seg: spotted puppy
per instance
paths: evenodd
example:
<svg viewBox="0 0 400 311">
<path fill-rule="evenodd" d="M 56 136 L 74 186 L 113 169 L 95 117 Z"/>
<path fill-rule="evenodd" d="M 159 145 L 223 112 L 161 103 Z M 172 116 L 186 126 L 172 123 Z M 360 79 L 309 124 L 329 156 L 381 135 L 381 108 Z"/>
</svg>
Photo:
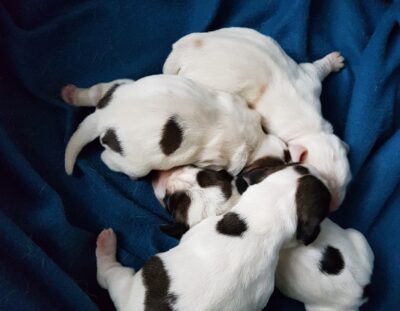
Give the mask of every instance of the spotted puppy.
<svg viewBox="0 0 400 311">
<path fill-rule="evenodd" d="M 180 165 L 195 164 L 202 167 L 224 168 L 233 174 L 237 174 L 247 162 L 264 155 L 284 156 L 285 143 L 273 135 L 268 135 L 263 132 L 259 113 L 250 110 L 240 97 L 223 92 L 210 90 L 195 83 L 187 78 L 169 75 L 154 75 L 132 82 L 126 80 L 96 85 L 88 89 L 80 89 L 70 85 L 62 89 L 62 98 L 75 106 L 96 106 L 95 112 L 86 117 L 72 136 L 67 146 L 65 156 L 65 171 L 71 175 L 78 154 L 85 145 L 98 137 L 105 148 L 101 156 L 102 161 L 112 170 L 125 173 L 133 178 L 145 176 L 152 170 L 166 170 Z"/>
<path fill-rule="evenodd" d="M 326 218 L 321 224 L 321 231 L 315 241 L 307 246 L 301 245 L 281 250 L 276 275 L 276 286 L 286 295 L 304 303 L 307 311 L 351 311 L 356 310 L 368 300 L 370 281 L 373 269 L 374 255 L 366 239 L 359 231 L 352 229 L 344 229 Z M 247 186 L 261 182 L 272 173 L 284 168 L 286 166 L 276 166 L 266 170 L 255 169 L 247 172 L 237 178 L 243 186 L 241 191 L 245 191 Z M 309 200 L 319 200 L 319 194 L 308 188 L 302 195 L 307 196 Z M 295 165 L 295 169 L 305 177 L 311 172 L 305 166 Z"/>
<path fill-rule="evenodd" d="M 338 52 L 334 52 L 312 63 L 297 64 L 283 51 L 276 41 L 254 30 L 245 28 L 226 28 L 206 33 L 193 33 L 182 38 L 176 42 L 164 65 L 163 73 L 183 76 L 213 88 L 237 94 L 243 97 L 251 107 L 260 112 L 270 132 L 278 136 L 287 142 L 294 162 L 301 161 L 315 167 L 326 181 L 333 196 L 331 210 L 335 209 L 342 203 L 345 193 L 346 187 L 351 178 L 347 154 L 347 147 L 333 132 L 331 124 L 322 118 L 320 98 L 321 82 L 331 71 L 339 71 L 344 65 L 344 59 Z"/>
<path fill-rule="evenodd" d="M 276 275 L 276 285 L 285 295 L 305 303 L 306 310 L 357 310 L 368 298 L 369 284 L 373 267 L 374 256 L 364 236 L 359 232 L 353 229 L 344 229 L 326 218 L 321 224 L 321 231 L 316 240 L 308 246 L 296 246 L 281 250 Z M 153 183 L 153 187 L 158 199 L 166 201 L 165 205 L 175 218 L 178 223 L 162 228 L 164 232 L 178 238 L 192 226 L 210 215 L 229 212 L 238 199 L 240 193 L 245 192 L 249 185 L 260 182 L 269 175 L 285 167 L 281 162 L 271 159 L 268 164 L 265 160 L 264 169 L 253 169 L 249 167 L 233 181 L 231 177 L 219 172 L 207 171 L 188 166 L 176 169 L 172 172 L 163 172 L 162 177 L 157 177 Z M 305 177 L 310 172 L 302 165 L 290 164 Z M 318 194 L 307 193 L 310 198 Z M 197 222 L 191 221 L 193 216 Z"/>
<path fill-rule="evenodd" d="M 197 224 L 202 220 L 208 217 L 225 214 L 228 211 L 236 204 L 240 196 L 236 189 L 233 176 L 223 170 L 217 171 L 190 166 L 184 166 L 165 171 L 158 172 L 153 175 L 152 183 L 155 195 L 160 202 L 172 215 L 175 220 L 175 223 L 165 225 L 161 227 L 161 230 L 171 236 L 179 238 L 191 227 Z"/>
<path fill-rule="evenodd" d="M 296 238 L 307 244 L 313 242 L 319 230 L 319 225 L 328 212 L 330 195 L 325 185 L 314 175 L 303 176 L 293 167 L 288 167 L 269 176 L 258 184 L 248 188 L 231 211 L 223 216 L 210 216 L 192 228 L 184 235 L 179 245 L 164 253 L 158 254 L 147 262 L 142 269 L 137 272 L 122 266 L 116 260 L 116 238 L 112 230 L 105 230 L 98 237 L 96 250 L 98 278 L 99 283 L 110 292 L 111 297 L 118 310 L 230 310 L 261 310 L 267 303 L 274 288 L 274 276 L 280 250 L 293 242 Z M 310 200 L 305 192 L 321 193 L 318 198 L 314 197 Z"/>
</svg>

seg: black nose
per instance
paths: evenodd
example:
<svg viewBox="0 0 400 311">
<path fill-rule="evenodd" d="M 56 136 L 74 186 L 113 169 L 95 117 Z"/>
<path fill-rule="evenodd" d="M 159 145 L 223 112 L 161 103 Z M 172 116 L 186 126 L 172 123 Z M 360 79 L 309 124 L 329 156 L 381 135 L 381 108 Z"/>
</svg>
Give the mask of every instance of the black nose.
<svg viewBox="0 0 400 311">
<path fill-rule="evenodd" d="M 247 189 L 249 185 L 248 184 L 242 176 L 238 176 L 235 181 L 236 187 L 239 193 L 239 194 L 243 194 Z"/>
</svg>

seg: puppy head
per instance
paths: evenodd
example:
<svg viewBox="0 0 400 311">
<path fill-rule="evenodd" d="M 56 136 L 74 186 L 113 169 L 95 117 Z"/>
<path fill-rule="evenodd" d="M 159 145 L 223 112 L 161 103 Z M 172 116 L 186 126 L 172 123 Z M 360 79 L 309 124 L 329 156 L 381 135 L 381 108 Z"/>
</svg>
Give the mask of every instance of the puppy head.
<svg viewBox="0 0 400 311">
<path fill-rule="evenodd" d="M 160 202 L 173 216 L 178 224 L 183 224 L 188 228 L 196 224 L 205 218 L 211 215 L 220 215 L 235 204 L 238 198 L 236 188 L 232 186 L 233 182 L 233 178 L 230 174 L 223 170 L 219 171 L 215 171 L 207 169 L 202 169 L 192 166 L 185 166 L 166 171 L 162 171 L 155 174 L 152 184 L 156 197 Z"/>
<path fill-rule="evenodd" d="M 307 245 L 313 242 L 317 237 L 320 231 L 320 224 L 327 215 L 329 211 L 329 207 L 331 202 L 331 195 L 324 181 L 313 167 L 306 165 L 301 165 L 297 163 L 286 164 L 263 168 L 259 168 L 242 173 L 237 179 L 249 186 L 262 182 L 265 179 L 275 180 L 283 187 L 296 187 L 294 198 L 294 204 L 287 204 L 294 207 L 297 220 L 296 239 Z M 286 190 L 289 194 L 290 189 Z"/>
<path fill-rule="evenodd" d="M 319 173 L 326 183 L 332 195 L 332 200 L 330 210 L 333 211 L 337 209 L 343 201 L 345 196 L 347 186 L 351 178 L 351 173 L 349 163 L 347 157 L 347 153 L 348 149 L 347 145 L 336 136 L 332 134 L 322 134 L 309 136 L 296 140 L 293 144 L 289 144 L 289 150 L 293 161 L 295 162 L 299 161 L 303 163 L 312 165 Z"/>
</svg>

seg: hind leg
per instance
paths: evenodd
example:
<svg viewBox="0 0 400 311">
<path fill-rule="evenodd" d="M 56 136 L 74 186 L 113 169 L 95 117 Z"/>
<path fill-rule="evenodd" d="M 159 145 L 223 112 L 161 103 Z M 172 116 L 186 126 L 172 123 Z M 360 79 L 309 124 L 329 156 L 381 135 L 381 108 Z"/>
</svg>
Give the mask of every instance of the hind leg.
<svg viewBox="0 0 400 311">
<path fill-rule="evenodd" d="M 76 106 L 96 106 L 98 102 L 114 85 L 118 84 L 122 84 L 134 82 L 133 80 L 125 79 L 120 79 L 105 83 L 101 83 L 94 85 L 89 88 L 79 88 L 73 84 L 69 84 L 65 86 L 61 89 L 61 98 L 67 103 Z"/>
<path fill-rule="evenodd" d="M 340 54 L 341 53 L 336 51 L 331 53 L 320 59 L 316 61 L 312 64 L 314 67 L 318 77 L 321 81 L 327 77 L 331 72 L 336 72 L 341 70 L 344 66 L 344 57 Z"/>
<path fill-rule="evenodd" d="M 97 276 L 98 282 L 103 288 L 107 289 L 114 303 L 119 310 L 128 304 L 128 300 L 131 295 L 135 272 L 133 269 L 122 266 L 116 259 L 116 251 L 117 243 L 116 236 L 112 229 L 104 229 L 99 235 L 97 239 L 96 255 L 97 269 Z"/>
</svg>

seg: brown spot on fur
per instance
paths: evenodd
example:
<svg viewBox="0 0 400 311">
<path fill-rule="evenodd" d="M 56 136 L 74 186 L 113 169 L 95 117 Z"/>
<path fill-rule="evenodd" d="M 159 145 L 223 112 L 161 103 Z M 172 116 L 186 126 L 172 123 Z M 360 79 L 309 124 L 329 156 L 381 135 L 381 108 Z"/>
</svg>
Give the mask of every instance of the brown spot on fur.
<svg viewBox="0 0 400 311">
<path fill-rule="evenodd" d="M 105 94 L 98 102 L 96 108 L 99 109 L 105 108 L 108 105 L 112 98 L 112 96 L 114 92 L 120 84 L 114 84 Z"/>
<path fill-rule="evenodd" d="M 162 137 L 159 143 L 162 151 L 165 155 L 169 155 L 175 152 L 180 146 L 183 140 L 183 130 L 177 121 L 177 117 L 175 115 L 168 119 L 168 120 L 165 124 L 162 131 Z"/>
<path fill-rule="evenodd" d="M 216 228 L 219 233 L 230 236 L 237 237 L 241 237 L 243 234 L 247 229 L 247 225 L 245 221 L 236 213 L 232 212 L 228 212 L 230 213 L 225 214 L 222 219 L 218 222 Z"/>
<path fill-rule="evenodd" d="M 123 154 L 123 150 L 115 130 L 113 129 L 107 129 L 106 133 L 105 134 L 101 139 L 101 143 L 104 145 L 106 145 L 112 150 L 118 153 Z"/>
<path fill-rule="evenodd" d="M 144 306 L 146 311 L 155 310 L 159 310 L 170 311 L 174 310 L 174 305 L 177 299 L 177 296 L 170 292 L 170 279 L 168 274 L 164 266 L 162 259 L 158 256 L 154 256 L 143 266 L 142 271 L 143 282 L 145 289 L 145 297 Z"/>
<path fill-rule="evenodd" d="M 244 172 L 248 172 L 255 169 L 266 168 L 281 166 L 283 166 L 285 164 L 283 160 L 277 157 L 267 156 L 260 158 L 253 162 L 248 166 L 245 167 L 243 171 Z"/>
<path fill-rule="evenodd" d="M 232 186 L 231 181 L 232 183 L 233 177 L 229 173 L 223 170 L 219 171 L 207 170 L 203 170 L 198 173 L 196 178 L 199 185 L 204 188 L 214 186 L 219 186 L 224 195 L 225 199 L 229 199 L 232 194 Z"/>
<path fill-rule="evenodd" d="M 169 194 L 166 195 L 163 200 L 165 207 L 169 213 L 171 213 L 175 220 L 179 223 L 187 224 L 187 217 L 189 206 L 190 208 L 191 201 L 190 197 L 184 192 L 182 191 L 178 191 L 169 195 Z"/>
<path fill-rule="evenodd" d="M 199 39 L 195 39 L 197 40 L 194 40 L 194 46 L 197 48 L 201 48 L 204 44 L 203 40 Z"/>
</svg>

